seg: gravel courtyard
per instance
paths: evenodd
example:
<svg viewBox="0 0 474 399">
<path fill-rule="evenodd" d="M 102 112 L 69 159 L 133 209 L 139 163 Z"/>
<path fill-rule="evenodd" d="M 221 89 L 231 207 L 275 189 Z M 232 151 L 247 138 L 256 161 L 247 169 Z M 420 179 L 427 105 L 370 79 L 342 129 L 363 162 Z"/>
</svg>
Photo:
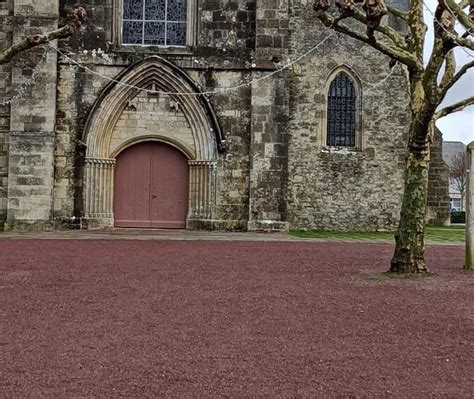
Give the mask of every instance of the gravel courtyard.
<svg viewBox="0 0 474 399">
<path fill-rule="evenodd" d="M 463 247 L 431 246 L 428 251 L 428 262 L 435 275 L 421 278 L 389 279 L 379 274 L 388 268 L 392 246 L 383 244 L 312 242 L 71 240 L 13 240 L 0 240 L 0 397 L 180 397 L 335 397 L 469 397 L 474 391 L 474 274 L 461 270 Z"/>
</svg>

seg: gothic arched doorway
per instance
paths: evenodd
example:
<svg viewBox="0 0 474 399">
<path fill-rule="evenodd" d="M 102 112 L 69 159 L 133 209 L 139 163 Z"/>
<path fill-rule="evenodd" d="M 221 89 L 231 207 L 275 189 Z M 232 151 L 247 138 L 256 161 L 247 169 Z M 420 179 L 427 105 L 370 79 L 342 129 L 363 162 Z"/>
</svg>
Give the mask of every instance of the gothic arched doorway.
<svg viewBox="0 0 474 399">
<path fill-rule="evenodd" d="M 145 141 L 127 148 L 117 156 L 114 178 L 114 199 L 113 203 L 115 227 L 185 228 L 188 210 L 189 188 L 189 181 L 188 160 L 182 152 L 167 144 L 154 141 Z"/>
<path fill-rule="evenodd" d="M 188 196 L 186 203 L 189 208 L 186 222 L 187 226 L 198 226 L 213 219 L 215 210 L 218 153 L 224 151 L 224 144 L 216 115 L 211 105 L 205 97 L 200 95 L 199 89 L 189 76 L 175 65 L 159 57 L 153 56 L 127 68 L 105 87 L 93 106 L 85 127 L 84 136 L 86 147 L 83 181 L 84 220 L 89 229 L 113 227 L 116 221 L 129 220 L 127 214 L 115 216 L 113 196 L 118 192 L 114 187 L 116 159 L 127 145 L 133 142 L 152 140 L 171 144 L 186 154 L 189 177 Z M 196 93 L 197 94 L 180 96 L 167 93 Z M 150 222 L 138 221 L 148 226 L 154 218 L 149 218 Z M 184 227 L 182 220 L 179 225 Z"/>
</svg>

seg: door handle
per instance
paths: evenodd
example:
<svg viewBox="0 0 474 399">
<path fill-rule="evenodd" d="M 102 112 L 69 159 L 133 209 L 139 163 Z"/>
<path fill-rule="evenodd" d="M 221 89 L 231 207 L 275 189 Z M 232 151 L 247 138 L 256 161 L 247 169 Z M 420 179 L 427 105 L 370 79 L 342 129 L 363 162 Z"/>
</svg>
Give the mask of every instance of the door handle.
<svg viewBox="0 0 474 399">
<path fill-rule="evenodd" d="M 156 195 L 152 195 L 152 199 L 156 199 L 158 197 Z"/>
</svg>

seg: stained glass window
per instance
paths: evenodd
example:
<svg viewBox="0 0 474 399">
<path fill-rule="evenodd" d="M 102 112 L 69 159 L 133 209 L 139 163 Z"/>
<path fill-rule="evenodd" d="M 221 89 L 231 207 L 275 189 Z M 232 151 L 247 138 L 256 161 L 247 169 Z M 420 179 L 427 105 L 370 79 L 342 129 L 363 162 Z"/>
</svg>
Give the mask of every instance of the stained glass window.
<svg viewBox="0 0 474 399">
<path fill-rule="evenodd" d="M 124 44 L 152 45 L 167 46 L 186 46 L 187 10 L 187 0 L 123 0 L 122 40 Z"/>
<path fill-rule="evenodd" d="M 341 71 L 331 83 L 328 95 L 327 124 L 327 145 L 332 146 L 345 146 L 354 147 L 356 144 L 356 114 L 357 94 L 354 86 L 349 76 L 345 73 Z"/>
</svg>

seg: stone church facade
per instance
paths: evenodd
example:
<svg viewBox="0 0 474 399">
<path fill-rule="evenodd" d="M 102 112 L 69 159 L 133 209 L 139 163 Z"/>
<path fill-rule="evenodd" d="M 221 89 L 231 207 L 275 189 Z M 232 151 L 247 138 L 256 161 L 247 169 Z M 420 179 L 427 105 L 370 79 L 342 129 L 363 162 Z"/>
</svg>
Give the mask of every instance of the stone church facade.
<svg viewBox="0 0 474 399">
<path fill-rule="evenodd" d="M 250 230 L 319 229 L 350 230 L 375 230 L 392 228 L 397 222 L 402 191 L 406 136 L 409 117 L 405 75 L 398 65 L 390 76 L 389 59 L 357 41 L 331 33 L 315 20 L 310 3 L 298 0 L 85 0 L 78 2 L 88 10 L 88 27 L 66 42 L 58 44 L 59 53 L 50 47 L 38 48 L 1 67 L 0 99 L 20 91 L 20 98 L 0 108 L 0 219 L 8 229 L 59 228 L 74 218 L 88 228 L 133 227 L 175 227 Z M 1 34 L 0 47 L 5 47 L 24 35 L 54 29 L 75 1 L 61 0 L 5 0 L 0 3 Z M 292 66 L 276 73 L 281 67 L 319 43 L 318 47 Z M 33 74 L 35 82 L 21 91 Z"/>
</svg>

